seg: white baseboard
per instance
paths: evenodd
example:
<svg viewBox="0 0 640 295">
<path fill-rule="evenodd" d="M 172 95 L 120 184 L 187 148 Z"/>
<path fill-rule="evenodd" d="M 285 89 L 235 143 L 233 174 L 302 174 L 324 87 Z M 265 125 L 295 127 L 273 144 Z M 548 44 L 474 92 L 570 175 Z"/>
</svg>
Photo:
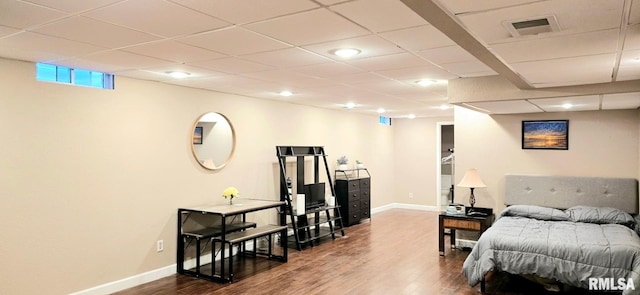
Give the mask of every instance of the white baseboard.
<svg viewBox="0 0 640 295">
<path fill-rule="evenodd" d="M 176 264 L 170 265 L 126 278 L 87 289 L 72 293 L 70 295 L 97 295 L 110 294 L 143 284 L 175 274 L 177 266 Z M 406 209 L 428 211 L 438 211 L 437 206 L 431 206 L 400 203 L 393 203 L 371 209 L 371 213 L 375 214 L 393 209 Z M 185 269 L 194 268 L 195 266 L 195 258 L 185 261 Z M 206 255 L 201 257 L 201 264 L 211 263 L 211 255 Z M 252 248 L 252 242 L 248 242 L 248 248 Z"/>
<path fill-rule="evenodd" d="M 113 293 L 159 279 L 168 276 L 175 274 L 177 265 L 173 264 L 168 266 L 157 269 L 112 282 L 76 292 L 70 294 L 73 295 L 100 295 Z"/>
</svg>

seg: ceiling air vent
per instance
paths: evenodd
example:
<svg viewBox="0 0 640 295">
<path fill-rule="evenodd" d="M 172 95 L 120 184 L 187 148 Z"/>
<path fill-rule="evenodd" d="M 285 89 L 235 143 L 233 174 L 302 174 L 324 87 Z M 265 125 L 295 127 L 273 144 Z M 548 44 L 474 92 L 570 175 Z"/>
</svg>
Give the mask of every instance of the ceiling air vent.
<svg viewBox="0 0 640 295">
<path fill-rule="evenodd" d="M 558 23 L 554 15 L 549 15 L 547 16 L 515 20 L 505 21 L 503 23 L 504 25 L 513 37 L 529 36 L 536 35 L 543 33 L 556 32 L 560 31 Z"/>
</svg>

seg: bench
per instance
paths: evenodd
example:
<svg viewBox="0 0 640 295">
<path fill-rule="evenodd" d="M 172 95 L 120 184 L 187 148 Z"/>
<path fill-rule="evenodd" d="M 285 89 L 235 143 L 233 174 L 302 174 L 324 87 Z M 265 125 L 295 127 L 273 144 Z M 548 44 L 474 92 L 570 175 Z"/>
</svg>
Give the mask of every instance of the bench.
<svg viewBox="0 0 640 295">
<path fill-rule="evenodd" d="M 189 238 L 189 243 L 185 246 L 188 247 L 191 241 L 195 239 L 196 245 L 196 269 L 194 274 L 197 276 L 201 276 L 200 269 L 201 244 L 200 242 L 204 239 L 208 240 L 216 236 L 220 236 L 222 233 L 222 228 L 218 226 L 213 227 L 209 227 L 205 228 L 182 233 L 182 238 Z M 256 223 L 252 222 L 237 222 L 226 225 L 226 233 L 232 233 L 247 229 L 256 227 Z M 205 246 L 206 249 L 206 243 Z"/>
<path fill-rule="evenodd" d="M 269 225 L 247 229 L 242 231 L 230 233 L 225 235 L 224 241 L 220 235 L 212 238 L 214 248 L 217 242 L 225 243 L 229 245 L 229 282 L 233 282 L 233 246 L 235 246 L 253 239 L 254 247 L 253 254 L 257 255 L 256 246 L 257 248 L 256 240 L 262 237 L 266 237 L 268 241 L 268 251 L 267 256 L 269 259 L 274 258 L 279 258 L 282 262 L 287 262 L 287 245 L 283 244 L 283 256 L 274 256 L 272 253 L 272 240 L 271 238 L 274 233 L 282 232 L 287 230 L 287 226 Z M 281 238 L 281 243 L 286 243 L 286 233 Z"/>
</svg>

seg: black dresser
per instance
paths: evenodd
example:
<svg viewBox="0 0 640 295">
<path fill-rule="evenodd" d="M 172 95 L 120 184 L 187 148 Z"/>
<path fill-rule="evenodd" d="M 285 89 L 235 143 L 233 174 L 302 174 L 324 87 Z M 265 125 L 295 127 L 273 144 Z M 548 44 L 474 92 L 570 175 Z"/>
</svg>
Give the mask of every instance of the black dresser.
<svg viewBox="0 0 640 295">
<path fill-rule="evenodd" d="M 336 171 L 335 185 L 337 202 L 340 206 L 340 211 L 344 226 L 350 226 L 370 218 L 370 175 L 366 169 L 354 169 L 350 170 L 340 170 Z"/>
</svg>

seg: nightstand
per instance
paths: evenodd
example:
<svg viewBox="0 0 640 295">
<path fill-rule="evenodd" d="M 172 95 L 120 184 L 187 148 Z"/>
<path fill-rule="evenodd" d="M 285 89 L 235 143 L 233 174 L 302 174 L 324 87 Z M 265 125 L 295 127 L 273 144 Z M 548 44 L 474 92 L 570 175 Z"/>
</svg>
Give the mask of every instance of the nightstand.
<svg viewBox="0 0 640 295">
<path fill-rule="evenodd" d="M 439 252 L 440 256 L 445 256 L 444 247 L 444 232 L 445 228 L 449 228 L 451 233 L 450 235 L 451 245 L 452 249 L 455 245 L 455 230 L 462 230 L 477 231 L 481 234 L 489 227 L 490 227 L 494 219 L 494 215 L 491 209 L 479 210 L 481 208 L 474 208 L 478 211 L 486 212 L 487 216 L 454 215 L 443 213 L 439 214 Z"/>
</svg>

